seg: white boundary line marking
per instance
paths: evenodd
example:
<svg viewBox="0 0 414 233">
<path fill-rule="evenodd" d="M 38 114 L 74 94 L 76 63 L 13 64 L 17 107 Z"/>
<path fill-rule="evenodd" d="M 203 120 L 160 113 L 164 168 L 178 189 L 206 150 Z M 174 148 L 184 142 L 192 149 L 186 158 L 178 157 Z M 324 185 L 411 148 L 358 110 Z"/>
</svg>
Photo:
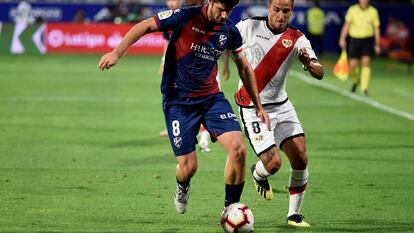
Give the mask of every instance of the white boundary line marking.
<svg viewBox="0 0 414 233">
<path fill-rule="evenodd" d="M 411 121 L 414 121 L 414 115 L 411 114 L 406 112 L 395 109 L 379 103 L 371 99 L 357 95 L 348 91 L 344 90 L 341 89 L 334 85 L 319 81 L 312 78 L 300 72 L 293 70 L 292 69 L 290 75 L 301 80 L 311 85 L 320 87 L 331 91 L 347 97 L 357 101 L 360 102 L 367 104 L 373 107 L 384 111 L 393 114 L 407 119 Z"/>
</svg>

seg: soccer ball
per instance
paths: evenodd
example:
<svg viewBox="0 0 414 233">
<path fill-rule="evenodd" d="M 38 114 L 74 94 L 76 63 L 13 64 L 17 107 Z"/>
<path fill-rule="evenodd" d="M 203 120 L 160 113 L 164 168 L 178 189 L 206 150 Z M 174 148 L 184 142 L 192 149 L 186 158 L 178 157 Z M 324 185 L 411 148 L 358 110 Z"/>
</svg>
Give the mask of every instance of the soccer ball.
<svg viewBox="0 0 414 233">
<path fill-rule="evenodd" d="M 249 233 L 254 231 L 253 225 L 254 223 L 254 217 L 251 210 L 247 205 L 240 203 L 233 203 L 225 209 L 221 217 L 221 224 L 225 232 L 230 233 L 245 233 L 245 232 Z"/>
</svg>

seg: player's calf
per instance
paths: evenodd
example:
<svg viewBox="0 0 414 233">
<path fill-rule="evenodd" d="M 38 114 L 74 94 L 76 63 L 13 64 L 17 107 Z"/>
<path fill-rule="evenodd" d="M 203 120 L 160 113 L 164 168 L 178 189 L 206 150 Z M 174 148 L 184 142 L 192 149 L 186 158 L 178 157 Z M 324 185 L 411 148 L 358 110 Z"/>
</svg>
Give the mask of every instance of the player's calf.
<svg viewBox="0 0 414 233">
<path fill-rule="evenodd" d="M 243 142 L 241 132 L 239 131 L 234 131 L 232 132 L 228 132 L 218 137 L 218 139 L 223 146 L 226 150 L 228 154 L 225 169 L 225 200 L 225 206 L 228 206 L 233 203 L 239 202 L 242 192 L 244 184 L 245 170 L 246 151 L 245 146 Z"/>
</svg>

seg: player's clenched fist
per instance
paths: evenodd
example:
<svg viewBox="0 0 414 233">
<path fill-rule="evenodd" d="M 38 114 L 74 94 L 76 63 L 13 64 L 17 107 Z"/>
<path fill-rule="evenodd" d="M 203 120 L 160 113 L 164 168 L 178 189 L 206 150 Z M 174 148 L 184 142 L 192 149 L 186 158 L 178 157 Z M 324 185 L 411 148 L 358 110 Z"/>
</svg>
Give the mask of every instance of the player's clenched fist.
<svg viewBox="0 0 414 233">
<path fill-rule="evenodd" d="M 114 52 L 110 52 L 104 55 L 103 55 L 98 65 L 100 70 L 108 69 L 113 66 L 118 62 L 119 58 L 119 56 Z"/>
<path fill-rule="evenodd" d="M 305 48 L 301 48 L 299 51 L 298 55 L 299 59 L 301 62 L 306 68 L 309 67 L 310 62 L 311 60 L 309 55 Z"/>
</svg>

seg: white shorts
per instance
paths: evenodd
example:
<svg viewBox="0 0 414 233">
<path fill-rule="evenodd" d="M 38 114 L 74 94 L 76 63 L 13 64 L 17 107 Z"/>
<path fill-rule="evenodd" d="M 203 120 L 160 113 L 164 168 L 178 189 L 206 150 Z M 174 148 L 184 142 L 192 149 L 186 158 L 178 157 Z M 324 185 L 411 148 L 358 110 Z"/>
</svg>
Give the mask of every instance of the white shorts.
<svg viewBox="0 0 414 233">
<path fill-rule="evenodd" d="M 254 108 L 239 107 L 240 115 L 244 128 L 245 133 L 251 144 L 255 152 L 258 156 L 265 152 L 274 146 L 281 148 L 284 142 L 288 139 L 299 136 L 304 136 L 304 132 L 295 110 L 289 99 L 281 105 L 275 105 L 265 106 L 265 109 L 269 115 L 271 126 L 271 131 L 268 130 L 266 125 L 257 116 Z"/>
</svg>

